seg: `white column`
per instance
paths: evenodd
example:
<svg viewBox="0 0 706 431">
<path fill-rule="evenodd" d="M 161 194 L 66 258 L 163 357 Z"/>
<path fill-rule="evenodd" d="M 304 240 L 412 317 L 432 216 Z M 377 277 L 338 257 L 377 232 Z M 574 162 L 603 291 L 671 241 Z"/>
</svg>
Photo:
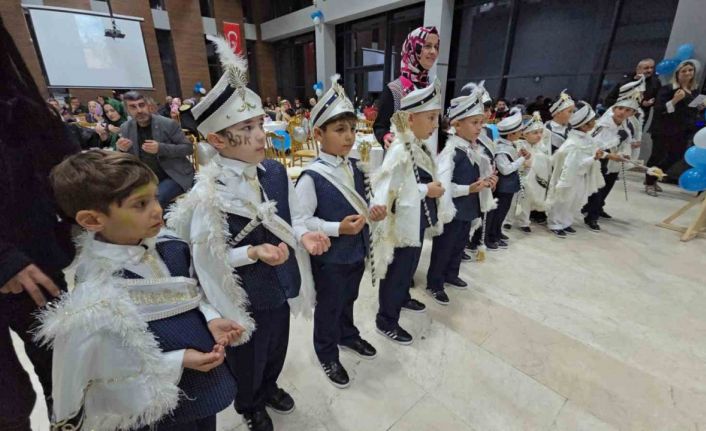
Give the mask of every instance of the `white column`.
<svg viewBox="0 0 706 431">
<path fill-rule="evenodd" d="M 440 80 L 442 87 L 442 100 L 444 100 L 449 63 L 453 21 L 454 7 L 454 0 L 426 0 L 425 5 L 424 26 L 434 26 L 438 29 L 440 38 L 439 56 L 434 66 L 430 72 L 430 76 L 435 76 Z"/>
<path fill-rule="evenodd" d="M 703 25 L 706 20 L 706 11 L 703 0 L 679 0 L 669 40 L 665 54 L 665 58 L 670 58 L 674 56 L 678 47 L 683 44 L 688 43 L 692 43 L 695 48 L 694 56 L 703 66 L 706 59 L 706 26 Z M 704 72 L 702 69 L 700 78 L 702 83 L 704 79 Z M 657 63 L 663 59 L 655 59 Z"/>
<path fill-rule="evenodd" d="M 335 25 L 325 23 L 315 26 L 316 63 L 317 69 L 317 81 L 324 82 L 324 92 L 331 86 L 329 78 L 336 73 L 336 52 Z"/>
</svg>

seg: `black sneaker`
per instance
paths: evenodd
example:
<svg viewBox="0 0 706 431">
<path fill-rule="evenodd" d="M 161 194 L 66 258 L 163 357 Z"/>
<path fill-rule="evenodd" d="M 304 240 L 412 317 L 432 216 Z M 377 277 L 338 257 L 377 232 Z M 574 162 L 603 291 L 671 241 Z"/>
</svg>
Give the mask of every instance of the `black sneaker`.
<svg viewBox="0 0 706 431">
<path fill-rule="evenodd" d="M 570 235 L 574 235 L 578 232 L 570 226 L 563 229 L 564 232 Z"/>
<path fill-rule="evenodd" d="M 410 299 L 402 305 L 402 309 L 407 311 L 419 313 L 424 313 L 426 310 L 426 306 L 421 302 L 415 299 Z"/>
<path fill-rule="evenodd" d="M 500 239 L 500 240 L 504 241 L 508 241 L 510 238 L 507 236 L 501 233 L 499 237 Z"/>
<path fill-rule="evenodd" d="M 277 388 L 265 399 L 265 405 L 270 408 L 277 413 L 282 414 L 288 414 L 292 412 L 295 408 L 295 403 L 293 399 L 286 391 L 279 387 L 275 387 Z"/>
<path fill-rule="evenodd" d="M 468 284 L 463 280 L 459 277 L 454 278 L 456 279 L 446 280 L 445 279 L 445 283 L 450 285 L 457 289 L 462 290 L 466 290 L 468 286 Z"/>
<path fill-rule="evenodd" d="M 354 341 L 350 343 L 344 344 L 339 345 L 342 350 L 351 352 L 352 353 L 363 359 L 374 359 L 377 355 L 377 351 L 372 345 L 362 338 L 359 338 Z"/>
<path fill-rule="evenodd" d="M 336 387 L 342 389 L 348 387 L 350 384 L 350 379 L 345 369 L 342 365 L 338 359 L 328 362 L 320 362 L 321 367 L 328 379 L 331 384 Z"/>
<path fill-rule="evenodd" d="M 585 223 L 591 232 L 597 233 L 600 232 L 601 229 L 597 222 L 593 220 L 586 220 L 588 219 L 584 220 Z"/>
<path fill-rule="evenodd" d="M 531 228 L 528 226 L 523 226 L 525 227 L 520 227 L 520 230 L 523 232 L 528 234 L 532 232 Z"/>
<path fill-rule="evenodd" d="M 501 249 L 506 249 L 509 247 L 508 243 L 504 240 L 500 239 L 497 243 L 498 248 Z"/>
<path fill-rule="evenodd" d="M 464 252 L 463 252 L 461 260 L 465 262 L 467 261 L 471 261 L 472 259 L 472 257 L 468 254 Z"/>
<path fill-rule="evenodd" d="M 562 239 L 566 239 L 567 235 L 562 229 L 552 229 L 551 232 L 558 238 Z"/>
<path fill-rule="evenodd" d="M 469 248 L 468 249 L 472 254 L 476 254 L 478 251 L 478 246 L 472 246 Z"/>
<path fill-rule="evenodd" d="M 612 219 L 613 217 L 604 211 L 601 211 L 600 216 L 602 218 L 608 219 Z M 657 190 L 660 191 L 662 190 Z"/>
<path fill-rule="evenodd" d="M 268 414 L 264 408 L 261 409 L 254 412 L 244 413 L 242 414 L 249 431 L 273 431 L 273 424 L 271 419 Z"/>
<path fill-rule="evenodd" d="M 512 225 L 508 223 L 504 223 L 506 224 L 503 224 L 503 228 L 507 230 L 511 230 L 512 229 Z"/>
<path fill-rule="evenodd" d="M 490 243 L 486 243 L 486 249 L 489 251 L 499 251 L 499 248 L 497 242 L 488 242 Z"/>
<path fill-rule="evenodd" d="M 446 294 L 444 290 L 435 291 L 429 290 L 431 289 L 426 289 L 426 292 L 439 304 L 444 306 L 448 305 L 450 301 L 447 294 Z"/>
<path fill-rule="evenodd" d="M 397 326 L 396 328 L 389 330 L 383 330 L 378 327 L 376 328 L 377 332 L 386 337 L 392 341 L 402 345 L 408 345 L 412 344 L 413 338 L 408 332 L 401 328 L 402 327 Z"/>
</svg>

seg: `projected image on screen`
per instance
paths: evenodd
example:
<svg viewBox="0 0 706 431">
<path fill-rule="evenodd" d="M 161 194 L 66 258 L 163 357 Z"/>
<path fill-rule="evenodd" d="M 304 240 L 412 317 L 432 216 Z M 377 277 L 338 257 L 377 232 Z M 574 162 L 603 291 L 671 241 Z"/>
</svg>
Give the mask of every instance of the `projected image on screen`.
<svg viewBox="0 0 706 431">
<path fill-rule="evenodd" d="M 50 86 L 55 87 L 95 87 L 144 89 L 153 87 L 141 29 L 139 20 L 116 19 L 117 26 L 125 35 L 125 39 L 105 37 L 105 30 L 111 28 L 112 24 L 109 18 L 77 11 L 41 9 L 30 9 L 30 14 L 41 56 Z"/>
</svg>

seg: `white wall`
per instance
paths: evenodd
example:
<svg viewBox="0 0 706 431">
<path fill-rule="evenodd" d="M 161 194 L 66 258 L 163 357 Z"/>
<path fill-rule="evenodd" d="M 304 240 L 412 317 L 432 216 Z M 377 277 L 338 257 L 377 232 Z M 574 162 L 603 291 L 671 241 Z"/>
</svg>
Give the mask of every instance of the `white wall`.
<svg viewBox="0 0 706 431">
<path fill-rule="evenodd" d="M 353 0 L 318 0 L 318 8 L 311 6 L 263 23 L 261 25 L 261 36 L 264 41 L 273 41 L 312 31 L 314 26 L 310 14 L 317 10 L 321 10 L 324 15 L 324 22 L 328 24 L 336 24 L 361 18 L 412 4 L 418 3 L 422 0 L 367 0 L 363 1 Z"/>
<path fill-rule="evenodd" d="M 706 63 L 706 24 L 706 2 L 703 0 L 680 0 L 678 5 L 667 48 L 665 54 L 665 58 L 669 58 L 674 56 L 678 47 L 683 44 L 688 43 L 693 43 L 695 47 L 695 52 L 694 57 L 701 62 L 703 67 Z M 701 82 L 703 83 L 706 74 L 702 67 L 701 74 Z"/>
</svg>

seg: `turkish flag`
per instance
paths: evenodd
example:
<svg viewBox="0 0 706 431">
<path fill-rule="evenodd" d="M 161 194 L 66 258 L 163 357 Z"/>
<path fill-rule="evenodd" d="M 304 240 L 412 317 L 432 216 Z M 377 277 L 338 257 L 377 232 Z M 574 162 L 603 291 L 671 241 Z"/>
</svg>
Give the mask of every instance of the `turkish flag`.
<svg viewBox="0 0 706 431">
<path fill-rule="evenodd" d="M 223 21 L 223 33 L 226 39 L 229 43 L 234 53 L 241 55 L 243 52 L 242 35 L 241 37 L 240 25 L 236 23 L 227 22 Z"/>
</svg>

